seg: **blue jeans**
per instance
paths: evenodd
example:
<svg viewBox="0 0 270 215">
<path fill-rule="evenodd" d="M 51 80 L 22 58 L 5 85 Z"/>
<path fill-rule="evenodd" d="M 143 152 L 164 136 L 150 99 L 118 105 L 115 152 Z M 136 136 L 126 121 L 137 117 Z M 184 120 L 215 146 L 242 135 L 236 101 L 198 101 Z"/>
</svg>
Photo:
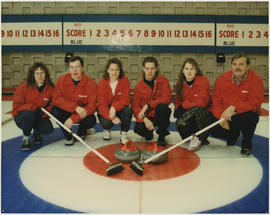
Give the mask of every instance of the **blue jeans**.
<svg viewBox="0 0 270 215">
<path fill-rule="evenodd" d="M 17 126 L 21 129 L 22 129 L 24 135 L 29 136 L 30 136 L 32 129 L 36 129 L 37 133 L 41 135 L 47 135 L 51 134 L 54 130 L 54 129 L 51 122 L 48 118 L 42 118 L 38 115 L 37 115 L 35 111 L 30 110 L 26 110 L 19 113 L 14 119 Z"/>
</svg>

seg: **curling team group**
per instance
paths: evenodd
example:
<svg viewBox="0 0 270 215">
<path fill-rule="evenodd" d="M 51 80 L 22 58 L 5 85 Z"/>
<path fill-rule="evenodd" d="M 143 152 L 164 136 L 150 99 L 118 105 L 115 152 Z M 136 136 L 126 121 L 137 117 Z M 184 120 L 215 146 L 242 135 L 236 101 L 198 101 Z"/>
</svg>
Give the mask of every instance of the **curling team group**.
<svg viewBox="0 0 270 215">
<path fill-rule="evenodd" d="M 120 143 L 125 144 L 128 140 L 128 133 L 133 114 L 136 120 L 134 132 L 149 141 L 153 140 L 153 132 L 155 128 L 158 135 L 157 144 L 166 147 L 167 143 L 165 136 L 169 135 L 170 117 L 172 111 L 169 106 L 173 98 L 168 78 L 160 74 L 158 61 L 153 57 L 146 57 L 142 63 L 142 78 L 135 86 L 132 98 L 129 80 L 124 73 L 121 61 L 116 58 L 109 59 L 104 70 L 104 74 L 98 84 L 84 73 L 85 68 L 83 59 L 78 56 L 71 56 L 68 62 L 68 72 L 58 78 L 56 85 L 52 82 L 48 68 L 41 62 L 34 63 L 29 69 L 26 81 L 20 84 L 14 93 L 12 114 L 16 124 L 23 132 L 21 150 L 31 150 L 34 144 L 42 144 L 42 135 L 50 135 L 54 130 L 50 118 L 42 111 L 43 107 L 67 127 L 71 129 L 73 124 L 79 124 L 77 134 L 84 140 L 90 128 L 94 127 L 97 121 L 95 112 L 103 129 L 103 140 L 111 140 L 111 130 L 114 125 L 120 124 Z M 208 135 L 225 139 L 228 146 L 235 145 L 242 134 L 241 154 L 248 157 L 252 152 L 252 140 L 259 118 L 259 112 L 264 96 L 264 88 L 262 80 L 257 73 L 250 69 L 250 59 L 243 53 L 237 53 L 232 57 L 231 64 L 232 69 L 220 75 L 215 82 L 213 91 L 210 95 L 210 85 L 208 79 L 204 76 L 194 58 L 187 58 L 182 65 L 175 88 L 174 108 L 175 125 L 182 139 L 191 135 L 220 119 L 225 118 L 221 123 L 198 136 L 194 136 L 188 143 L 188 149 L 197 150 L 203 145 L 209 144 Z M 72 146 L 77 140 L 61 126 L 65 141 L 65 145 Z"/>
</svg>

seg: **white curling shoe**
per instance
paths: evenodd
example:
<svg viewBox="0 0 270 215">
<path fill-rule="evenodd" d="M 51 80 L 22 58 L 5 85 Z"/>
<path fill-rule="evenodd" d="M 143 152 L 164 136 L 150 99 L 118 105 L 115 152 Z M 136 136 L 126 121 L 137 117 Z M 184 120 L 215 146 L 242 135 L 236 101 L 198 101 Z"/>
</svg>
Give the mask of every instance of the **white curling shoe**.
<svg viewBox="0 0 270 215">
<path fill-rule="evenodd" d="M 87 135 L 90 135 L 95 133 L 96 132 L 94 128 L 89 128 L 91 129 L 87 129 Z"/>
<path fill-rule="evenodd" d="M 106 140 L 111 140 L 111 130 L 104 130 L 103 135 L 103 139 Z"/>
<path fill-rule="evenodd" d="M 72 146 L 74 143 L 73 139 L 69 140 L 65 139 L 64 145 L 65 144 L 67 146 Z"/>
<path fill-rule="evenodd" d="M 186 142 L 180 145 L 180 147 L 187 149 L 189 148 L 190 142 L 191 141 L 186 141 Z"/>
<path fill-rule="evenodd" d="M 190 141 L 190 143 L 188 149 L 189 150 L 195 150 L 200 148 L 201 144 L 201 142 L 198 137 L 194 136 Z"/>
<path fill-rule="evenodd" d="M 121 144 L 123 144 L 124 145 L 127 141 L 128 143 L 127 132 L 123 131 L 122 131 L 121 130 L 121 135 L 120 140 Z"/>
</svg>

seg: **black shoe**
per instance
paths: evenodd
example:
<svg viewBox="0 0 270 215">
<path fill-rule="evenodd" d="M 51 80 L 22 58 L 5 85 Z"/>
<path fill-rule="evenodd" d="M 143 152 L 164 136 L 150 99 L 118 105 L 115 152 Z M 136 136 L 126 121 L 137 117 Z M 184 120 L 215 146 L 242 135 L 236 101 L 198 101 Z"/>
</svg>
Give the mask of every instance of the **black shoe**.
<svg viewBox="0 0 270 215">
<path fill-rule="evenodd" d="M 240 136 L 240 131 L 236 132 L 234 132 L 233 135 L 229 135 L 227 138 L 227 146 L 235 146 L 236 145 L 238 140 Z"/>
<path fill-rule="evenodd" d="M 204 145 L 208 145 L 210 143 L 207 139 L 205 140 L 201 140 L 201 144 Z"/>
<path fill-rule="evenodd" d="M 241 155 L 246 156 L 250 156 L 251 154 L 251 150 L 249 149 L 241 149 Z"/>
<path fill-rule="evenodd" d="M 34 133 L 34 143 L 37 144 L 42 144 L 42 140 L 43 141 L 41 136 L 37 133 Z"/>
<path fill-rule="evenodd" d="M 227 140 L 227 146 L 235 146 L 238 140 L 239 136 L 231 138 L 229 138 Z"/>
<path fill-rule="evenodd" d="M 79 136 L 78 134 L 78 136 L 84 141 L 86 139 L 86 135 Z M 73 138 L 73 143 L 79 142 L 79 140 L 77 140 L 74 136 Z"/>
<path fill-rule="evenodd" d="M 146 141 L 150 141 L 153 140 L 153 133 L 149 133 L 145 138 Z"/>
<path fill-rule="evenodd" d="M 65 139 L 65 142 L 64 142 L 66 146 L 72 146 L 74 144 L 74 140 L 73 139 L 67 140 L 69 139 Z"/>
<path fill-rule="evenodd" d="M 25 151 L 28 151 L 32 149 L 31 142 L 30 144 L 30 139 L 26 139 L 22 141 L 21 149 Z"/>
<path fill-rule="evenodd" d="M 157 145 L 159 145 L 165 148 L 167 145 L 167 141 L 166 141 L 164 136 L 159 136 L 158 140 L 157 141 Z"/>
</svg>

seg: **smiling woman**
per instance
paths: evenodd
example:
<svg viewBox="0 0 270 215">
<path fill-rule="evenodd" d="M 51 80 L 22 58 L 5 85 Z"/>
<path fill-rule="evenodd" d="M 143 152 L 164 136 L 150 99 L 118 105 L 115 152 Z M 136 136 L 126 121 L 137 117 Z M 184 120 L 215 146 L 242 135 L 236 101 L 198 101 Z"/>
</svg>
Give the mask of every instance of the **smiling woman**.
<svg viewBox="0 0 270 215">
<path fill-rule="evenodd" d="M 176 94 L 174 102 L 175 108 L 174 116 L 176 119 L 175 125 L 180 135 L 183 139 L 202 129 L 207 126 L 211 123 L 211 113 L 207 109 L 210 102 L 210 85 L 208 79 L 204 77 L 202 72 L 199 67 L 198 63 L 193 58 L 189 58 L 184 61 L 181 69 L 179 73 L 178 80 L 176 86 Z M 202 144 L 206 145 L 209 143 L 207 139 L 209 135 L 208 131 L 203 134 L 190 140 L 189 150 L 199 149 Z"/>
<path fill-rule="evenodd" d="M 118 58 L 110 58 L 107 63 L 104 70 L 104 74 L 98 85 L 98 94 L 97 98 L 98 108 L 98 118 L 103 129 L 104 129 L 104 133 L 103 140 L 111 140 L 111 131 L 112 127 L 119 124 L 121 127 L 120 136 L 120 140 L 123 145 L 128 142 L 127 134 L 129 130 L 132 116 L 132 111 L 129 106 L 130 102 L 130 83 L 128 79 L 125 75 L 123 70 L 122 63 Z"/>
</svg>

